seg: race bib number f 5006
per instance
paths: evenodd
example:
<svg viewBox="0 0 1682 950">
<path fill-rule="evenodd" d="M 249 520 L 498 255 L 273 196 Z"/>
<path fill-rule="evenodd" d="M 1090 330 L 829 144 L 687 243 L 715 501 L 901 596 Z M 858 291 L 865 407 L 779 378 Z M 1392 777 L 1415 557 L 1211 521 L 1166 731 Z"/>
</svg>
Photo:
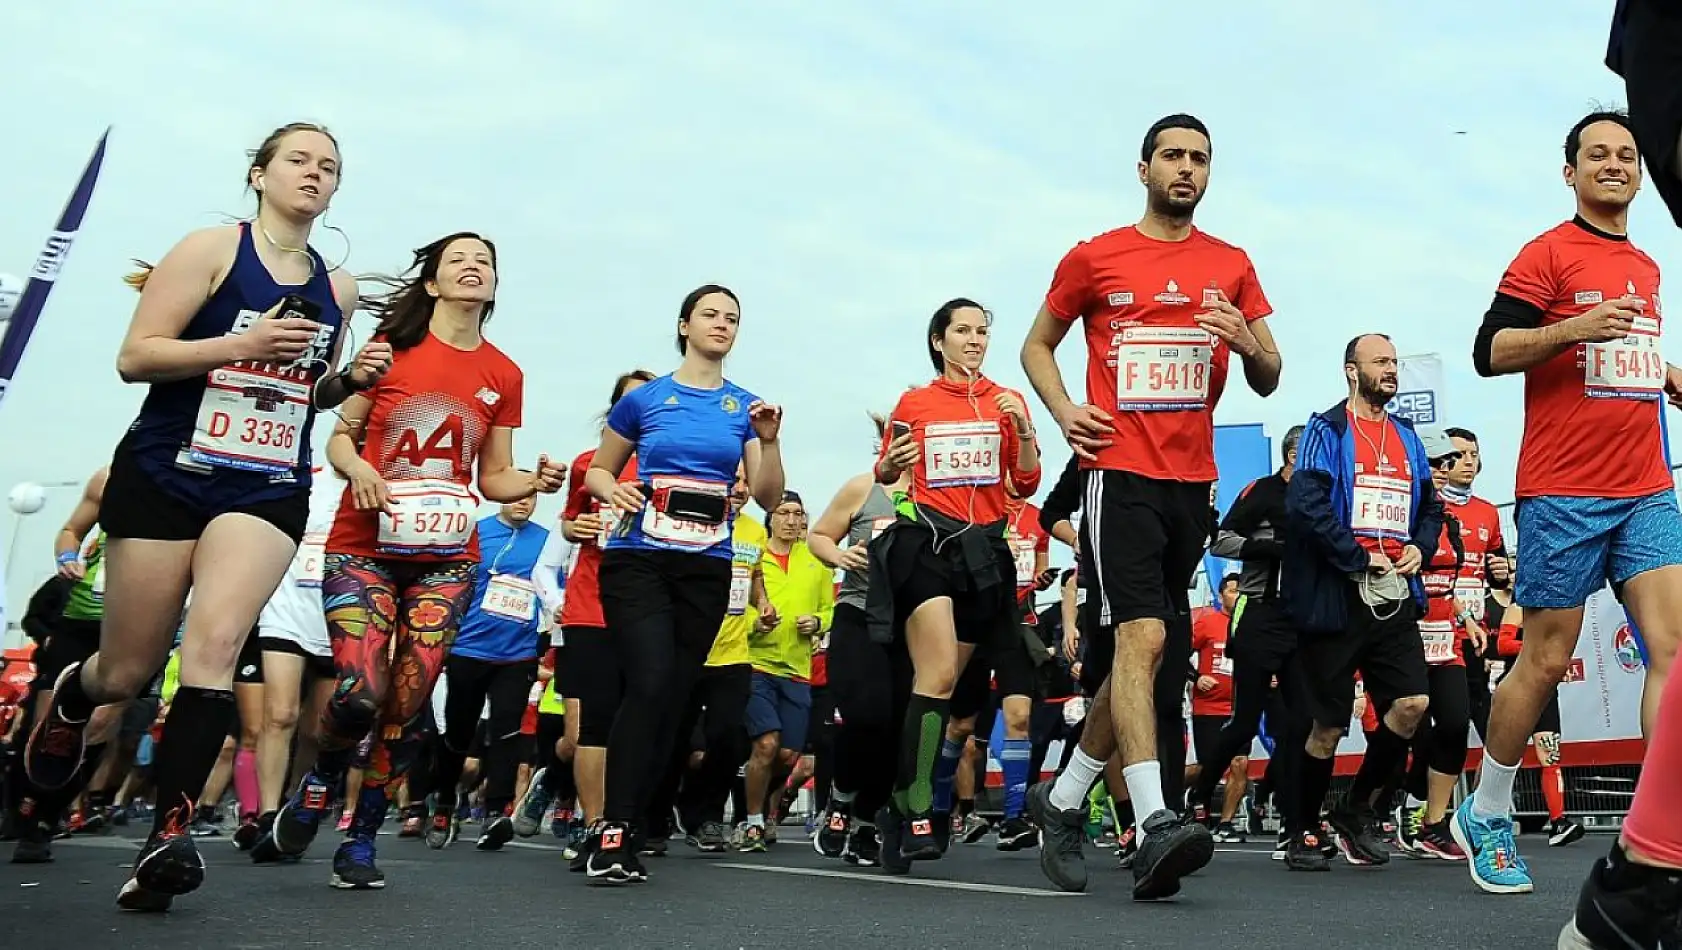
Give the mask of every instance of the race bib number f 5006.
<svg viewBox="0 0 1682 950">
<path fill-rule="evenodd" d="M 1369 474 L 1357 474 L 1353 488 L 1352 529 L 1357 536 L 1376 537 L 1408 537 L 1411 521 L 1411 486 L 1406 479 Z"/>
<path fill-rule="evenodd" d="M 377 548 L 383 554 L 404 555 L 417 554 L 447 556 L 461 553 L 467 548 L 476 527 L 475 515 L 479 502 L 464 486 L 442 479 L 394 479 L 387 483 L 393 502 L 393 514 L 380 514 Z"/>
</svg>

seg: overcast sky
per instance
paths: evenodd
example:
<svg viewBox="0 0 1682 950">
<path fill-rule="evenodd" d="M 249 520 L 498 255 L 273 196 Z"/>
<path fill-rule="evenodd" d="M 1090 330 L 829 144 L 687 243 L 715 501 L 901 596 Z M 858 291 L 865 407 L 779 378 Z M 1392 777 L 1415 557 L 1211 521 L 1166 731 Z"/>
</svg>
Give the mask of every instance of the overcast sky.
<svg viewBox="0 0 1682 950">
<path fill-rule="evenodd" d="M 347 267 L 356 273 L 401 268 L 413 248 L 455 229 L 478 229 L 499 243 L 502 288 L 488 335 L 526 370 L 526 422 L 515 443 L 523 464 L 542 451 L 569 458 L 591 443 L 614 376 L 634 366 L 669 372 L 677 303 L 692 286 L 716 280 L 740 292 L 744 327 L 728 375 L 785 408 L 788 481 L 816 506 L 868 462 L 872 431 L 864 415 L 931 375 L 920 338 L 930 312 L 952 295 L 978 298 L 997 314 L 988 372 L 1007 385 L 1025 387 L 1016 352 L 1060 255 L 1076 241 L 1137 219 L 1143 200 L 1134 169 L 1142 131 L 1160 115 L 1187 110 L 1207 120 L 1215 141 L 1212 183 L 1197 223 L 1249 251 L 1277 312 L 1271 321 L 1286 360 L 1281 390 L 1266 401 L 1231 386 L 1217 421 L 1265 423 L 1273 435 L 1341 396 L 1340 348 L 1356 330 L 1389 331 L 1403 353 L 1443 352 L 1449 375 L 1445 420 L 1481 433 L 1488 467 L 1479 491 L 1497 502 L 1510 498 L 1520 383 L 1480 380 L 1470 371 L 1470 341 L 1503 268 L 1524 242 L 1572 213 L 1560 170 L 1565 130 L 1596 102 L 1622 102 L 1621 84 L 1601 64 L 1611 3 L 1556 0 L 1541 17 L 1534 2 L 1358 4 L 1279 0 L 1266 4 L 972 3 L 412 2 L 233 4 L 209 0 L 14 0 L 0 5 L 10 135 L 0 154 L 0 271 L 26 272 L 102 129 L 114 125 L 106 167 L 86 222 L 0 417 L 0 490 L 21 480 L 81 479 L 106 460 L 144 392 L 117 380 L 113 359 L 136 297 L 119 282 L 130 258 L 156 259 L 187 231 L 249 212 L 244 156 L 272 127 L 295 119 L 325 122 L 342 141 L 345 179 L 328 221 L 350 235 Z M 24 521 L 8 599 L 15 606 L 50 568 L 50 543 L 75 494 L 56 490 L 43 512 Z M 1663 267 L 1682 249 L 1654 193 L 1639 198 L 1632 233 Z M 1073 388 L 1081 388 L 1083 351 L 1072 337 L 1062 359 Z M 317 230 L 316 246 L 332 262 L 348 255 L 340 236 Z M 1060 467 L 1068 450 L 1050 445 L 1046 464 Z"/>
</svg>

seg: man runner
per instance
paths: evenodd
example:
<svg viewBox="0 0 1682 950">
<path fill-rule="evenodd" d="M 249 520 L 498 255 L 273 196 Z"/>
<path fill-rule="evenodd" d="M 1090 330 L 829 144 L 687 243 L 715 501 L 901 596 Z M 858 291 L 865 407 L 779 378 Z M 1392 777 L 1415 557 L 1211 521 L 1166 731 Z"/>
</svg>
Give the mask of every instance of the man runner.
<svg viewBox="0 0 1682 950">
<path fill-rule="evenodd" d="M 1152 689 L 1171 618 L 1189 612 L 1188 587 L 1211 531 L 1210 484 L 1215 478 L 1212 413 L 1226 384 L 1230 354 L 1238 353 L 1251 389 L 1265 397 L 1277 387 L 1282 362 L 1264 318 L 1272 312 L 1247 254 L 1194 228 L 1192 216 L 1208 185 L 1212 147 L 1205 124 L 1190 115 L 1172 115 L 1154 123 L 1144 137 L 1137 173 L 1148 194 L 1145 212 L 1137 225 L 1112 231 L 1075 246 L 1063 259 L 1021 352 L 1023 368 L 1086 470 L 1080 552 L 1098 614 L 1088 656 L 1112 669 L 1093 701 L 1080 747 L 1054 785 L 1038 785 L 1029 797 L 1031 813 L 1043 832 L 1042 869 L 1061 889 L 1084 890 L 1081 804 L 1118 745 L 1143 840 L 1134 866 L 1134 899 L 1153 899 L 1177 894 L 1181 877 L 1205 865 L 1213 855 L 1212 837 L 1203 826 L 1182 824 L 1164 800 Z M 1086 404 L 1077 404 L 1067 394 L 1054 352 L 1077 318 L 1085 323 L 1088 358 Z"/>
</svg>

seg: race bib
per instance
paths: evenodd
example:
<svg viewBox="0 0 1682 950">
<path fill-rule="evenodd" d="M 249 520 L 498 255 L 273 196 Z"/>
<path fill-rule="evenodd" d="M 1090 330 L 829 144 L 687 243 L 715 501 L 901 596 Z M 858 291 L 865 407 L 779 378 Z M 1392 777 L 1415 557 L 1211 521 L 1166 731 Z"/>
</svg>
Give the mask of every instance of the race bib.
<svg viewBox="0 0 1682 950">
<path fill-rule="evenodd" d="M 473 536 L 478 501 L 465 486 L 442 479 L 393 479 L 387 485 L 393 501 L 394 514 L 379 514 L 378 551 L 383 554 L 402 555 L 420 554 L 445 556 L 463 553 Z"/>
<path fill-rule="evenodd" d="M 925 426 L 922 449 L 926 480 L 930 488 L 995 485 L 1000 482 L 1000 451 L 1002 438 L 997 422 L 976 421 L 972 422 L 930 424 Z"/>
<path fill-rule="evenodd" d="M 313 531 L 305 534 L 296 553 L 294 566 L 297 577 L 297 586 L 305 588 L 320 588 L 324 575 L 325 545 L 328 535 L 327 531 Z"/>
<path fill-rule="evenodd" d="M 1456 580 L 1454 586 L 1454 598 L 1456 602 L 1457 612 L 1468 613 L 1473 619 L 1481 624 L 1485 615 L 1485 585 L 1480 579 L 1463 577 Z"/>
<path fill-rule="evenodd" d="M 213 466 L 276 474 L 289 472 L 299 466 L 304 446 L 301 434 L 307 420 L 311 394 L 311 383 L 293 373 L 237 364 L 212 370 L 207 377 L 188 451 L 191 461 Z"/>
<path fill-rule="evenodd" d="M 1231 677 L 1233 672 L 1233 664 L 1231 659 L 1227 654 L 1224 646 L 1213 647 L 1212 669 L 1215 676 Z"/>
<path fill-rule="evenodd" d="M 486 613 L 505 619 L 528 624 L 536 617 L 536 590 L 532 582 L 514 575 L 492 574 L 480 606 Z"/>
<path fill-rule="evenodd" d="M 1034 543 L 1030 541 L 1012 541 L 1014 556 L 1017 586 L 1021 588 L 1032 586 L 1035 580 L 1036 551 Z"/>
<path fill-rule="evenodd" d="M 1118 409 L 1125 411 L 1170 411 L 1201 410 L 1206 409 L 1213 366 L 1213 339 L 1208 332 L 1197 328 L 1135 326 L 1123 329 L 1116 353 Z"/>
<path fill-rule="evenodd" d="M 729 616 L 739 616 L 745 614 L 750 598 L 752 583 L 752 566 L 735 561 L 732 565 L 732 572 L 727 611 Z"/>
<path fill-rule="evenodd" d="M 90 589 L 96 601 L 102 602 L 105 589 L 105 578 L 104 561 L 102 557 L 91 569 L 92 579 Z"/>
<path fill-rule="evenodd" d="M 870 540 L 874 540 L 879 537 L 892 525 L 897 521 L 897 517 L 885 517 L 872 520 Z"/>
<path fill-rule="evenodd" d="M 1411 520 L 1411 486 L 1407 479 L 1371 474 L 1357 474 L 1353 488 L 1352 529 L 1357 536 L 1380 537 L 1408 537 Z"/>
<path fill-rule="evenodd" d="M 1636 316 L 1628 336 L 1618 341 L 1585 344 L 1584 363 L 1585 394 L 1592 398 L 1620 398 L 1638 400 L 1657 400 L 1661 398 L 1666 377 L 1666 365 L 1660 350 L 1660 327 L 1658 319 L 1648 316 Z"/>
<path fill-rule="evenodd" d="M 1433 599 L 1449 597 L 1454 590 L 1455 576 L 1452 571 L 1428 571 L 1421 574 L 1421 580 L 1426 596 Z"/>
<path fill-rule="evenodd" d="M 1419 621 L 1419 629 L 1424 648 L 1426 662 L 1434 666 L 1454 660 L 1457 656 L 1458 633 L 1453 621 Z"/>
<path fill-rule="evenodd" d="M 641 523 L 644 536 L 659 544 L 682 550 L 703 551 L 727 540 L 731 529 L 729 517 L 717 524 L 705 524 L 675 519 L 657 510 L 653 503 L 643 507 Z M 729 487 L 722 483 L 672 476 L 654 476 L 650 481 L 656 496 L 664 489 L 678 489 L 722 496 L 728 496 Z"/>
<path fill-rule="evenodd" d="M 598 508 L 597 514 L 601 521 L 602 527 L 597 540 L 598 545 L 605 547 L 609 538 L 617 530 L 624 513 L 618 508 L 612 505 L 603 505 Z"/>
</svg>

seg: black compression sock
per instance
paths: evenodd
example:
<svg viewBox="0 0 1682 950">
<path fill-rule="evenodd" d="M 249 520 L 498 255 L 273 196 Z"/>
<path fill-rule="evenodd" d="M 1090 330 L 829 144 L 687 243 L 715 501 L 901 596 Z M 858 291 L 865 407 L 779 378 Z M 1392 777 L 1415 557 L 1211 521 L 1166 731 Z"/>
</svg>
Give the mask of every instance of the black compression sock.
<svg viewBox="0 0 1682 950">
<path fill-rule="evenodd" d="M 902 804 L 907 815 L 928 813 L 933 806 L 933 773 L 944 739 L 949 717 L 950 701 L 912 693 L 903 725 L 896 792 L 906 795 Z"/>
<path fill-rule="evenodd" d="M 68 677 L 54 693 L 53 704 L 60 715 L 69 722 L 86 723 L 98 705 L 87 693 L 82 683 L 82 667 L 78 665 L 76 673 Z"/>
<path fill-rule="evenodd" d="M 1360 767 L 1352 782 L 1345 800 L 1345 807 L 1357 810 L 1370 807 L 1373 794 L 1401 773 L 1407 756 L 1410 740 L 1396 733 L 1381 719 L 1377 730 L 1369 734 L 1367 748 Z"/>
<path fill-rule="evenodd" d="M 189 808 L 201 793 L 237 717 L 233 691 L 181 685 L 176 693 L 164 725 L 154 761 L 157 808 L 154 817 L 153 835 L 162 833 L 177 808 Z M 177 819 L 184 825 L 192 817 L 184 811 Z"/>
<path fill-rule="evenodd" d="M 1298 790 L 1299 797 L 1292 823 L 1298 826 L 1291 829 L 1293 833 L 1308 831 L 1318 832 L 1320 815 L 1333 773 L 1334 758 L 1320 759 L 1306 753 L 1301 758 L 1299 767 L 1301 779 Z"/>
</svg>

